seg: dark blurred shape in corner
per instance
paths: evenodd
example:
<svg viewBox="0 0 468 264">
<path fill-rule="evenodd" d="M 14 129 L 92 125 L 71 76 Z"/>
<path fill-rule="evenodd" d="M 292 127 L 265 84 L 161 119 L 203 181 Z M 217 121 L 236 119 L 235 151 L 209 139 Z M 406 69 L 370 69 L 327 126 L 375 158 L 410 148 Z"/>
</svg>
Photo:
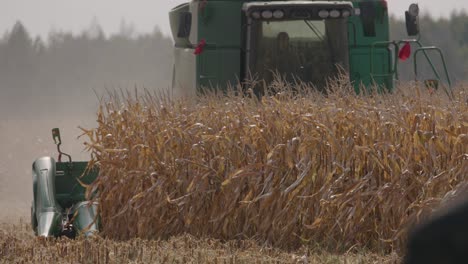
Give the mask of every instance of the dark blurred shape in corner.
<svg viewBox="0 0 468 264">
<path fill-rule="evenodd" d="M 447 194 L 443 200 L 441 209 L 438 210 L 432 218 L 416 227 L 410 232 L 409 237 L 406 254 L 403 263 L 408 264 L 439 264 L 468 263 L 468 181 L 455 188 L 453 192 Z"/>
</svg>

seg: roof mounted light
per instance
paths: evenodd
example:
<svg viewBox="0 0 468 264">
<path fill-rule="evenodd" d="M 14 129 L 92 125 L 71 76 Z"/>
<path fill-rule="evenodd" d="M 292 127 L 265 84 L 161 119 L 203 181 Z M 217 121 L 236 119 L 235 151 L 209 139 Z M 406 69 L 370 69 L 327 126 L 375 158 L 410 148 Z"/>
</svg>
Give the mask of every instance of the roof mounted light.
<svg viewBox="0 0 468 264">
<path fill-rule="evenodd" d="M 359 16 L 361 15 L 361 9 L 359 8 L 355 8 L 354 11 L 354 15 Z"/>
<path fill-rule="evenodd" d="M 262 18 L 266 19 L 270 19 L 274 16 L 273 15 L 272 11 L 268 10 L 266 10 L 261 13 L 262 17 Z"/>
<path fill-rule="evenodd" d="M 243 1 L 245 2 L 242 7 L 243 12 L 250 18 L 254 20 L 280 20 L 284 19 L 293 20 L 311 19 L 314 20 L 347 18 L 355 15 L 355 10 L 353 9 L 353 5 L 351 1 L 329 1 L 295 0 L 288 1 L 284 0 L 282 1 L 272 0 L 270 1 Z M 366 2 L 371 0 L 359 0 L 358 2 L 362 1 Z M 383 1 L 381 0 L 372 0 L 375 1 Z"/>
<path fill-rule="evenodd" d="M 336 10 L 331 10 L 329 14 L 331 18 L 336 18 L 340 17 L 341 14 L 340 11 Z"/>
<path fill-rule="evenodd" d="M 342 17 L 346 18 L 350 16 L 351 14 L 352 13 L 348 10 L 343 10 L 342 13 Z"/>
<path fill-rule="evenodd" d="M 320 18 L 325 19 L 329 17 L 330 13 L 328 10 L 320 10 L 318 14 Z"/>
<path fill-rule="evenodd" d="M 252 12 L 251 17 L 255 19 L 260 19 L 261 17 L 261 16 L 260 12 L 256 11 L 254 12 Z"/>
<path fill-rule="evenodd" d="M 277 10 L 273 12 L 273 17 L 276 19 L 282 19 L 285 15 L 283 11 L 281 10 Z"/>
</svg>

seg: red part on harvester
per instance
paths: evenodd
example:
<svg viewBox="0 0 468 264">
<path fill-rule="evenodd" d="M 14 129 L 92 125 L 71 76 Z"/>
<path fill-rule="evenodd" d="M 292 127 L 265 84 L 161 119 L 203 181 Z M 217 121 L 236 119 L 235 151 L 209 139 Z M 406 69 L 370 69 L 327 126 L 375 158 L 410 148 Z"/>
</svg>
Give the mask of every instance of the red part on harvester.
<svg viewBox="0 0 468 264">
<path fill-rule="evenodd" d="M 199 8 L 202 14 L 203 14 L 207 5 L 207 0 L 201 0 L 199 6 Z"/>
<path fill-rule="evenodd" d="M 411 44 L 408 42 L 406 42 L 404 46 L 400 49 L 399 55 L 399 59 L 403 61 L 407 60 L 411 55 Z"/>
<path fill-rule="evenodd" d="M 205 39 L 201 39 L 197 46 L 195 48 L 194 54 L 197 55 L 201 55 L 199 54 L 203 53 L 204 49 L 206 45 L 206 41 Z"/>
</svg>

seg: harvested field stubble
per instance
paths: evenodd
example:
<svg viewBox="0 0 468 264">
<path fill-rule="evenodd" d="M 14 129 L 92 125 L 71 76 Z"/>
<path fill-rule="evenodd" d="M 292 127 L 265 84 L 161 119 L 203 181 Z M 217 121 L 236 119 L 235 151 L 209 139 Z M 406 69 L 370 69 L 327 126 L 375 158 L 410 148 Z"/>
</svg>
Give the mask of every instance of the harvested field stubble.
<svg viewBox="0 0 468 264">
<path fill-rule="evenodd" d="M 394 263 L 399 259 L 395 254 L 389 256 L 381 256 L 364 252 L 353 254 L 334 255 L 326 252 L 314 251 L 305 248 L 289 253 L 273 248 L 261 247 L 252 241 L 231 241 L 224 243 L 214 239 L 201 239 L 186 235 L 172 238 L 167 241 L 134 239 L 125 242 L 99 238 L 70 240 L 65 238 L 59 239 L 46 239 L 33 237 L 29 224 L 20 223 L 15 225 L 0 224 L 0 263 L 118 263 L 196 263 L 200 264 L 243 263 L 263 263 L 267 264 L 290 263 Z"/>
<path fill-rule="evenodd" d="M 100 193 L 100 207 L 105 236 L 116 239 L 145 238 L 165 238 L 185 233 L 200 237 L 223 239 L 250 239 L 284 248 L 297 248 L 305 244 L 319 244 L 323 247 L 340 252 L 354 248 L 364 248 L 386 252 L 403 249 L 408 227 L 426 218 L 440 202 L 445 195 L 468 177 L 468 90 L 466 86 L 458 87 L 452 102 L 442 92 L 429 95 L 424 91 L 409 85 L 390 95 L 355 96 L 347 85 L 337 83 L 327 96 L 311 92 L 293 92 L 285 88 L 277 88 L 275 92 L 261 98 L 232 92 L 225 95 L 208 95 L 197 100 L 169 100 L 152 95 L 113 95 L 109 101 L 102 104 L 98 117 L 98 129 L 84 132 L 89 136 L 88 145 L 93 157 L 92 163 L 100 166 L 100 175 L 95 184 Z"/>
</svg>

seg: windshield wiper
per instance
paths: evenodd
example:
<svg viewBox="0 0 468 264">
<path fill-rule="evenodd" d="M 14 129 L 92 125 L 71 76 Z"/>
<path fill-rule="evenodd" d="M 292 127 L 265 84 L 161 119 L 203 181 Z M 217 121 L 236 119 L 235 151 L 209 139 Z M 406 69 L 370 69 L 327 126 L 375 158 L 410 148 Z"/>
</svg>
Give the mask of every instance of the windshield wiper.
<svg viewBox="0 0 468 264">
<path fill-rule="evenodd" d="M 304 20 L 304 21 L 306 24 L 315 34 L 320 40 L 321 41 L 323 42 L 324 40 L 323 35 L 319 34 L 319 32 L 317 28 L 312 24 L 311 25 L 310 21 Z"/>
<path fill-rule="evenodd" d="M 320 41 L 325 42 L 324 37 L 326 36 L 319 34 L 319 30 L 309 21 L 305 20 L 304 21 L 306 24 L 314 33 L 320 40 Z M 329 37 L 327 37 L 327 44 L 330 51 L 330 56 L 333 64 L 335 64 L 336 63 L 336 59 L 334 55 L 334 51 L 333 46 Z M 325 27 L 326 33 L 328 36 L 328 29 L 329 28 Z"/>
</svg>

